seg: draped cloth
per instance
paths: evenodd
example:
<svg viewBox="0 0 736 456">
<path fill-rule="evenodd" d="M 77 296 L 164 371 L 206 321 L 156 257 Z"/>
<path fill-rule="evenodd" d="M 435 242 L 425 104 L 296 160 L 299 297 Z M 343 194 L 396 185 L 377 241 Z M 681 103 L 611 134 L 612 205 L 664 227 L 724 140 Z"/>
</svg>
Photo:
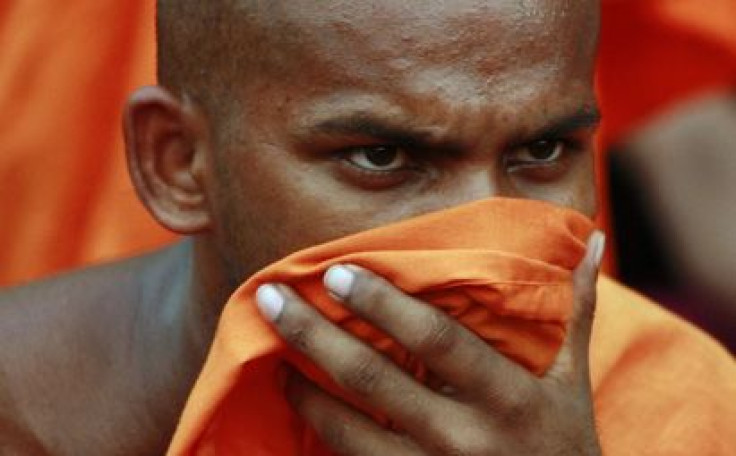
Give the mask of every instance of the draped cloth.
<svg viewBox="0 0 736 456">
<path fill-rule="evenodd" d="M 603 0 L 598 72 L 598 88 L 604 120 L 601 133 L 601 141 L 604 148 L 616 143 L 640 126 L 678 103 L 704 94 L 736 88 L 736 0 Z"/>
<path fill-rule="evenodd" d="M 585 242 L 595 226 L 591 221 L 576 212 L 536 201 L 495 198 L 472 203 L 362 233 L 298 252 L 253 275 L 231 298 L 224 309 L 209 356 L 190 397 L 169 451 L 169 455 L 331 455 L 292 412 L 284 399 L 278 365 L 287 360 L 312 379 L 387 425 L 385 417 L 341 391 L 323 372 L 285 345 L 258 313 L 253 295 L 260 284 L 273 282 L 288 283 L 333 322 L 367 342 L 422 381 L 426 373 L 423 366 L 393 340 L 352 315 L 326 293 L 321 282 L 324 271 L 334 264 L 356 264 L 382 275 L 404 291 L 447 312 L 504 355 L 540 376 L 554 359 L 564 339 L 573 303 L 571 274 L 585 253 Z M 644 436 L 657 435 L 657 416 L 679 406 L 678 384 L 655 385 L 641 384 L 646 376 L 670 376 L 678 365 L 688 363 L 688 352 L 668 366 L 653 365 L 654 372 L 648 372 L 645 352 L 628 352 L 632 347 L 657 346 L 658 338 L 668 333 L 675 340 L 694 330 L 645 303 L 640 310 L 627 301 L 625 292 L 607 283 L 603 289 L 602 308 L 621 300 L 622 314 L 603 309 L 603 327 L 596 330 L 607 338 L 594 337 L 594 385 L 612 393 L 596 396 L 605 447 L 623 454 L 642 445 Z M 719 361 L 709 369 L 722 369 L 732 382 L 729 392 L 733 393 L 736 376 L 731 361 L 719 347 L 698 334 L 698 345 Z M 623 330 L 621 336 L 607 333 L 621 323 L 630 323 L 636 331 Z M 662 390 L 654 401 L 659 409 L 648 408 L 647 395 L 662 386 Z M 625 435 L 619 435 L 621 415 L 632 421 Z M 636 386 L 632 392 L 618 383 L 621 379 Z M 736 417 L 736 406 L 726 406 L 731 417 Z M 625 397 L 629 404 L 616 402 Z M 647 429 L 635 427 L 647 423 Z"/>
<path fill-rule="evenodd" d="M 84 0 L 47 1 L 43 0 L 1 0 L 0 5 L 0 286 L 26 281 L 63 270 L 133 254 L 169 243 L 175 237 L 154 222 L 137 199 L 127 174 L 120 123 L 122 108 L 129 93 L 138 86 L 155 82 L 154 1 Z"/>
</svg>

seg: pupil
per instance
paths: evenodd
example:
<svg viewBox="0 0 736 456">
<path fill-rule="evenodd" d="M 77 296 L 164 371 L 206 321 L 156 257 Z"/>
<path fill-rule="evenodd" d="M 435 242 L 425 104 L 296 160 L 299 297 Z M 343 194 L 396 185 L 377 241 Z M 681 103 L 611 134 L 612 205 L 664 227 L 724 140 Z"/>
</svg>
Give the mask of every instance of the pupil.
<svg viewBox="0 0 736 456">
<path fill-rule="evenodd" d="M 397 153 L 395 149 L 384 147 L 379 147 L 367 150 L 366 157 L 373 165 L 380 166 L 386 166 L 391 164 L 395 160 Z"/>
<path fill-rule="evenodd" d="M 540 160 L 546 160 L 553 156 L 555 152 L 556 148 L 556 143 L 552 141 L 539 141 L 531 145 L 529 148 L 530 155 L 535 159 Z"/>
</svg>

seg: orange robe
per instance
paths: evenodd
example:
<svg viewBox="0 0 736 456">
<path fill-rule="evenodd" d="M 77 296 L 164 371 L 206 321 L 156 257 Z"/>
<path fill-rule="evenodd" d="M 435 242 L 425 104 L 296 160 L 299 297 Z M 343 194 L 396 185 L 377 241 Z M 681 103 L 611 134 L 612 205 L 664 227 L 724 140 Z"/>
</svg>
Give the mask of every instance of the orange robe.
<svg viewBox="0 0 736 456">
<path fill-rule="evenodd" d="M 597 78 L 597 90 L 603 119 L 598 136 L 599 223 L 609 231 L 611 227 L 607 159 L 609 148 L 678 103 L 705 94 L 733 89 L 736 85 L 736 0 L 601 0 L 602 15 Z M 615 271 L 615 258 L 610 254 L 614 249 L 610 249 L 605 261 L 605 271 Z M 614 236 L 609 234 L 609 246 L 615 242 Z"/>
<path fill-rule="evenodd" d="M 1 0 L 0 5 L 0 287 L 77 266 L 130 254 L 165 243 L 173 238 L 150 218 L 138 201 L 127 176 L 120 124 L 121 110 L 127 96 L 135 87 L 154 82 L 154 1 L 84 0 L 45 1 L 41 0 Z"/>
<path fill-rule="evenodd" d="M 736 88 L 736 0 L 602 0 L 602 23 L 598 72 L 598 89 L 604 118 L 601 135 L 602 144 L 606 147 L 624 138 L 633 130 L 680 101 L 706 93 Z"/>
<path fill-rule="evenodd" d="M 332 264 L 354 263 L 381 274 L 406 292 L 444 310 L 506 356 L 538 375 L 543 373 L 552 362 L 564 338 L 572 304 L 571 274 L 585 252 L 585 241 L 593 229 L 593 223 L 578 213 L 539 202 L 497 198 L 473 203 L 358 234 L 299 252 L 257 273 L 236 292 L 224 310 L 209 357 L 191 395 L 168 454 L 172 455 L 217 454 L 258 456 L 331 455 L 289 409 L 279 385 L 278 364 L 286 359 L 319 383 L 385 423 L 384 417 L 338 389 L 329 378 L 302 356 L 284 346 L 272 328 L 260 318 L 253 297 L 258 286 L 267 282 L 288 283 L 331 320 L 375 347 L 422 380 L 424 368 L 392 340 L 356 318 L 327 295 L 321 283 L 322 274 Z M 591 356 L 593 390 L 602 444 L 607 454 L 726 455 L 736 442 L 736 402 L 722 399 L 736 396 L 736 366 L 722 348 L 694 329 L 615 284 L 603 278 Z"/>
</svg>

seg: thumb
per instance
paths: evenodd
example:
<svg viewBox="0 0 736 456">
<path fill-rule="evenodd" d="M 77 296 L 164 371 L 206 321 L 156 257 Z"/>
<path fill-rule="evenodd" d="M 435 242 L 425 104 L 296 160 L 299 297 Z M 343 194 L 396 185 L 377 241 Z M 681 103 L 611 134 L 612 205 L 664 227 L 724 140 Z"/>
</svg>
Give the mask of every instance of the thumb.
<svg viewBox="0 0 736 456">
<path fill-rule="evenodd" d="M 565 341 L 548 375 L 557 376 L 564 375 L 567 379 L 571 375 L 580 374 L 588 376 L 588 355 L 590 339 L 596 304 L 596 286 L 599 270 L 605 247 L 605 235 L 600 231 L 596 230 L 588 239 L 586 254 L 574 272 L 572 277 L 573 287 L 573 312 L 568 324 Z"/>
</svg>

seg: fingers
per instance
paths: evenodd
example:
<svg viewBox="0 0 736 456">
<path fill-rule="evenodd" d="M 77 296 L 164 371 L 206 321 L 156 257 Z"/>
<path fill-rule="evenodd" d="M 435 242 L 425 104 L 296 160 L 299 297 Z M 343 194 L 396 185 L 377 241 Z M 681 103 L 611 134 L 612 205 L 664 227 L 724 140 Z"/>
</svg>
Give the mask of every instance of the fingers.
<svg viewBox="0 0 736 456">
<path fill-rule="evenodd" d="M 420 383 L 373 349 L 327 320 L 288 287 L 281 285 L 264 285 L 256 292 L 259 308 L 291 346 L 300 351 L 322 368 L 343 388 L 360 396 L 364 402 L 384 412 L 408 432 L 407 438 L 383 429 L 369 418 L 300 376 L 294 374 L 287 387 L 287 394 L 294 407 L 315 429 L 324 441 L 339 453 L 349 455 L 390 454 L 421 455 L 420 447 L 441 454 L 488 454 L 506 444 L 515 445 L 524 443 L 502 438 L 499 430 L 528 428 L 537 429 L 545 416 L 552 416 L 550 428 L 555 430 L 557 423 L 567 420 L 575 426 L 592 419 L 588 367 L 588 349 L 596 300 L 595 289 L 598 270 L 604 247 L 603 234 L 596 232 L 590 237 L 585 257 L 573 273 L 574 307 L 564 344 L 553 366 L 541 381 L 501 355 L 456 321 L 435 308 L 407 295 L 382 278 L 362 269 L 348 266 L 334 266 L 325 276 L 325 284 L 330 293 L 359 316 L 395 339 L 410 352 L 421 359 L 431 371 L 455 389 L 451 397 L 436 393 Z M 511 454 L 527 454 L 513 450 Z"/>
<path fill-rule="evenodd" d="M 558 378 L 568 378 L 572 375 L 582 375 L 587 381 L 588 373 L 588 356 L 590 339 L 596 304 L 596 285 L 600 264 L 605 248 L 605 236 L 601 231 L 596 231 L 589 237 L 586 253 L 573 274 L 574 302 L 573 313 L 568 324 L 568 329 L 566 338 L 555 362 L 548 372 L 547 376 Z"/>
<path fill-rule="evenodd" d="M 423 417 L 430 416 L 432 411 L 439 406 L 438 402 L 448 401 L 417 382 L 389 360 L 351 335 L 328 321 L 316 310 L 305 302 L 287 286 L 264 285 L 257 291 L 257 300 L 262 313 L 273 322 L 277 330 L 291 346 L 300 351 L 323 369 L 343 388 L 358 395 L 368 403 L 385 412 L 409 432 L 420 432 L 426 424 Z"/>
<path fill-rule="evenodd" d="M 473 418 L 481 422 L 467 420 L 461 423 L 438 412 L 437 415 L 442 424 L 441 430 L 426 428 L 419 438 L 412 439 L 411 437 L 384 430 L 367 417 L 328 394 L 299 374 L 289 376 L 287 384 L 287 397 L 298 414 L 311 424 L 322 440 L 339 454 L 346 456 L 379 455 L 416 456 L 429 454 L 448 455 L 502 454 L 499 444 L 502 440 L 487 426 L 488 418 L 482 415 L 477 415 Z"/>
<path fill-rule="evenodd" d="M 363 343 L 326 320 L 311 306 L 304 302 L 289 287 L 268 285 L 260 287 L 257 298 L 262 311 L 286 340 L 324 369 L 344 388 L 361 396 L 370 404 L 386 412 L 412 434 L 426 426 L 423 420 L 441 405 L 445 411 L 453 408 L 441 402 L 481 401 L 497 410 L 522 410 L 540 391 L 540 385 L 533 376 L 495 351 L 463 326 L 437 309 L 407 295 L 382 278 L 363 269 L 346 266 L 333 266 L 325 276 L 325 285 L 330 292 L 358 315 L 394 338 L 410 352 L 422 360 L 432 372 L 454 388 L 452 397 L 437 394 L 417 382 L 388 360 Z M 595 284 L 604 246 L 604 236 L 597 231 L 590 237 L 586 254 L 573 275 L 574 308 L 566 339 L 556 360 L 546 376 L 553 379 L 588 378 L 588 347 L 595 305 Z"/>
<path fill-rule="evenodd" d="M 393 337 L 410 352 L 422 360 L 432 372 L 459 391 L 459 397 L 464 392 L 472 392 L 474 400 L 481 394 L 487 400 L 510 402 L 524 401 L 533 387 L 532 378 L 520 367 L 508 360 L 455 320 L 439 310 L 407 295 L 384 279 L 368 271 L 351 266 L 335 266 L 325 274 L 325 284 L 328 290 L 359 316 Z"/>
<path fill-rule="evenodd" d="M 348 406 L 343 402 L 329 395 L 297 372 L 293 371 L 288 378 L 286 392 L 287 398 L 297 413 L 310 423 L 321 439 L 325 443 L 339 454 L 355 456 L 392 455 L 404 455 L 409 456 L 422 454 L 410 440 L 400 435 L 384 430 L 369 418 Z"/>
</svg>

